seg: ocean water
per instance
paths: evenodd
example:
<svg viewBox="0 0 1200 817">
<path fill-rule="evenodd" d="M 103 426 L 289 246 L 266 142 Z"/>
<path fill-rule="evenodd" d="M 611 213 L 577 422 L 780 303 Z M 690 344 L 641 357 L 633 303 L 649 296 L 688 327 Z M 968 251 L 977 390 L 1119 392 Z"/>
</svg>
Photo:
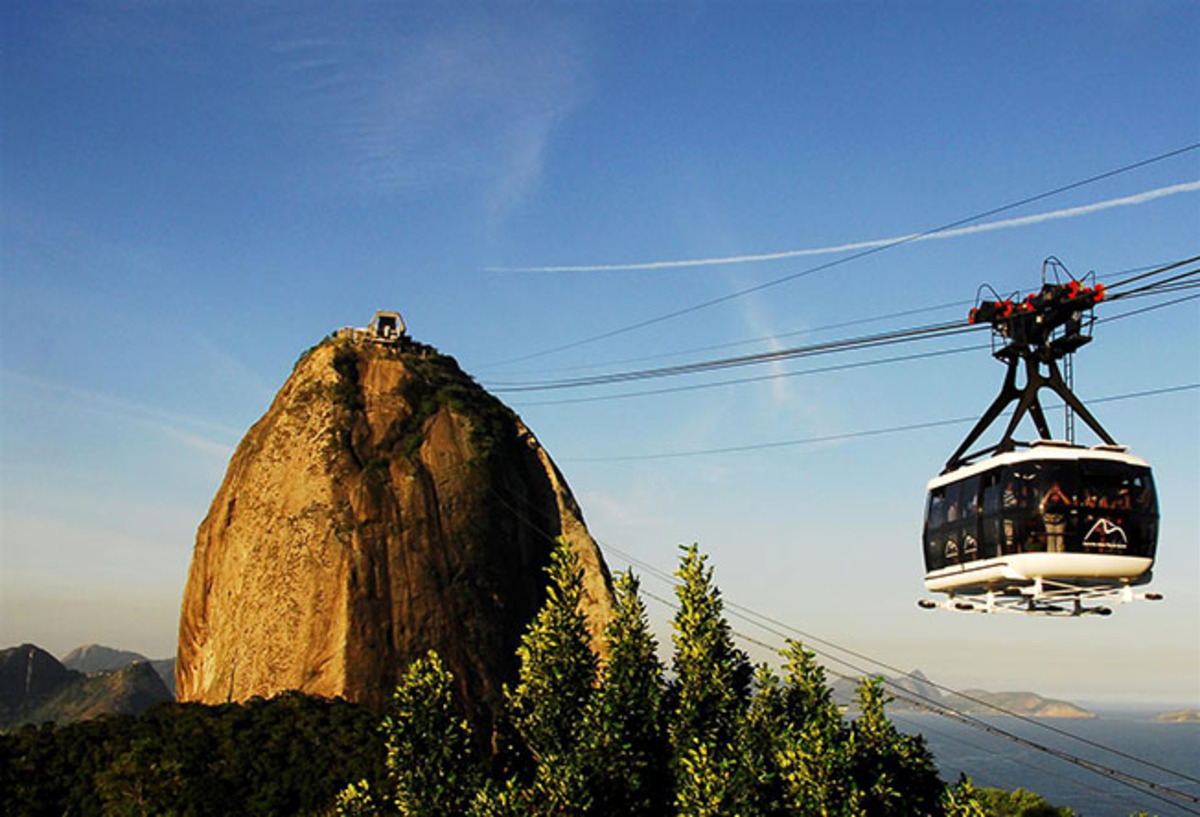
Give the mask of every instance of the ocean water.
<svg viewBox="0 0 1200 817">
<path fill-rule="evenodd" d="M 1035 749 L 937 715 L 895 713 L 890 716 L 901 731 L 924 734 L 944 780 L 953 781 L 963 772 L 979 786 L 1012 789 L 1019 787 L 1039 793 L 1055 806 L 1068 806 L 1084 817 L 1127 817 L 1140 811 L 1170 817 L 1200 814 L 1200 803 L 1182 802 L 1160 793 L 1159 797 Z M 1154 720 L 1155 713 L 1172 709 L 1168 706 L 1153 710 L 1112 709 L 1089 706 L 1099 717 L 1090 720 L 1050 719 L 1038 722 L 1170 770 L 1164 772 L 1015 718 L 999 717 L 981 719 L 995 727 L 1098 764 L 1200 797 L 1200 724 L 1159 723 Z"/>
</svg>

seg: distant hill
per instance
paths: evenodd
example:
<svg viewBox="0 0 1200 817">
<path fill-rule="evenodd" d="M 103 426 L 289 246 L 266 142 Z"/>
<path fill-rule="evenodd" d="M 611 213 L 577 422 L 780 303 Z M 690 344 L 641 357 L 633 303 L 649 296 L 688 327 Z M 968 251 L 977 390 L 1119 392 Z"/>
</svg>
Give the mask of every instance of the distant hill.
<svg viewBox="0 0 1200 817">
<path fill-rule="evenodd" d="M 1066 701 L 1045 698 L 1033 692 L 989 692 L 981 690 L 967 690 L 962 694 L 983 703 L 977 703 L 968 700 L 961 703 L 955 703 L 956 708 L 972 714 L 985 715 L 1001 714 L 991 707 L 998 707 L 1008 712 L 1031 717 L 1051 718 L 1091 719 L 1097 717 L 1094 713 Z"/>
<path fill-rule="evenodd" d="M 92 673 L 60 688 L 39 703 L 26 720 L 35 723 L 50 721 L 65 723 L 87 720 L 103 714 L 138 714 L 159 703 L 174 700 L 158 673 L 149 662 L 136 661 L 118 670 Z"/>
<path fill-rule="evenodd" d="M 62 664 L 69 669 L 85 673 L 120 670 L 137 661 L 149 662 L 158 673 L 167 689 L 174 699 L 174 674 L 175 658 L 168 658 L 152 660 L 137 652 L 116 649 L 98 644 L 87 644 L 73 650 L 62 659 Z"/>
<path fill-rule="evenodd" d="M 0 651 L 0 729 L 12 728 L 23 724 L 50 721 L 64 723 L 89 719 L 102 714 L 137 714 L 160 702 L 172 700 L 172 695 L 153 666 L 147 661 L 134 661 L 117 670 L 86 673 L 67 668 L 49 653 L 30 643 Z"/>
<path fill-rule="evenodd" d="M 164 659 L 156 659 L 149 662 L 159 675 L 167 689 L 175 699 L 175 667 L 176 659 L 172 657 Z"/>
<path fill-rule="evenodd" d="M 918 669 L 906 675 L 895 677 L 884 677 L 888 684 L 886 691 L 893 696 L 900 692 L 904 697 L 897 697 L 888 707 L 890 711 L 899 712 L 922 711 L 918 705 L 905 699 L 910 698 L 933 704 L 942 704 L 943 696 L 939 689 Z M 830 685 L 835 699 L 841 706 L 856 707 L 856 692 L 859 680 L 844 677 L 840 677 L 833 680 Z"/>
<path fill-rule="evenodd" d="M 981 690 L 966 690 L 959 695 L 943 693 L 918 669 L 907 675 L 886 679 L 890 685 L 887 691 L 898 697 L 888 706 L 891 712 L 925 712 L 918 703 L 904 699 L 910 698 L 933 705 L 949 706 L 960 712 L 975 715 L 997 716 L 1006 714 L 1044 718 L 1095 718 L 1095 714 L 1069 702 L 1047 698 L 1032 692 L 993 692 Z M 832 685 L 836 699 L 841 705 L 854 706 L 856 681 L 838 679 Z"/>
<path fill-rule="evenodd" d="M 60 690 L 82 678 L 83 674 L 68 669 L 49 653 L 31 644 L 26 644 L 16 647 L 0 650 L 0 728 L 5 728 L 20 722 L 42 702 Z"/>
<path fill-rule="evenodd" d="M 1194 709 L 1183 709 L 1160 714 L 1156 717 L 1156 721 L 1167 723 L 1185 723 L 1200 724 L 1200 710 Z"/>
<path fill-rule="evenodd" d="M 116 649 L 96 644 L 87 644 L 73 650 L 62 659 L 62 664 L 69 669 L 85 673 L 118 670 L 135 661 L 148 661 L 147 657 L 137 652 Z"/>
</svg>

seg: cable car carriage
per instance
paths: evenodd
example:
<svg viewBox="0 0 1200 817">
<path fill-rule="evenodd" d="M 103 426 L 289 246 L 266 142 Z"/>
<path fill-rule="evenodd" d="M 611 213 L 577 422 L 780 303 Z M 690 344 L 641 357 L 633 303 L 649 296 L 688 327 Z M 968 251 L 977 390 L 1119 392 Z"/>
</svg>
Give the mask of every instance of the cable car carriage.
<svg viewBox="0 0 1200 817">
<path fill-rule="evenodd" d="M 927 590 L 947 594 L 941 602 L 922 598 L 920 607 L 983 612 L 1015 612 L 1067 616 L 1111 614 L 1110 604 L 1162 597 L 1152 593 L 1135 594 L 1133 589 L 1150 581 L 1157 540 L 1158 507 L 1150 465 L 1114 440 L 1073 393 L 1057 362 L 1063 359 L 1070 378 L 1070 354 L 1091 340 L 1092 310 L 1104 297 L 1104 286 L 1086 286 L 1072 277 L 1068 284 L 1046 282 L 1044 266 L 1042 289 L 1023 300 L 983 300 L 970 313 L 970 323 L 990 323 L 993 331 L 993 356 L 1007 365 L 1002 390 L 945 465 L 944 471 L 928 483 L 923 540 Z M 1037 393 L 1047 387 L 1066 403 L 1066 441 L 1053 440 Z M 1014 401 L 1017 405 L 998 444 L 969 453 L 969 449 Z M 1091 447 L 1073 444 L 1075 414 L 1104 442 Z M 1014 434 L 1025 415 L 1031 418 L 1041 438 L 1025 444 L 1014 440 Z M 1015 385 L 1021 368 L 1026 373 L 1023 387 Z"/>
</svg>

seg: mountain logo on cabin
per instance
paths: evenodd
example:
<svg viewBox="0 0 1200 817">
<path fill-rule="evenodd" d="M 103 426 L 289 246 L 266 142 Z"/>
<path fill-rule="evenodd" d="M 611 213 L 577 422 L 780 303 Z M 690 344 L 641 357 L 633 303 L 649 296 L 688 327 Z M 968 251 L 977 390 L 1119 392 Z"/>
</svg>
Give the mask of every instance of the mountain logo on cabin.
<svg viewBox="0 0 1200 817">
<path fill-rule="evenodd" d="M 1084 546 L 1112 550 L 1125 550 L 1128 544 L 1127 536 L 1121 527 L 1107 518 L 1101 517 L 1092 527 L 1085 536 L 1083 542 Z"/>
</svg>

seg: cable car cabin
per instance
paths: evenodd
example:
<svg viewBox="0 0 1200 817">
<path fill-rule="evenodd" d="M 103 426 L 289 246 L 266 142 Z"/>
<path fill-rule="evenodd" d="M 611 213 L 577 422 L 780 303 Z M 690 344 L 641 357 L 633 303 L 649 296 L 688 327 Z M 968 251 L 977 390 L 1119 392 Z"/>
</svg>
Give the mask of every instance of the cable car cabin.
<svg viewBox="0 0 1200 817">
<path fill-rule="evenodd" d="M 1040 592 L 1043 584 L 1078 588 L 1127 587 L 1149 582 L 1155 554 L 1159 515 L 1151 470 L 1146 461 L 1126 453 L 1124 446 L 1104 445 L 1090 448 L 1043 440 L 1026 449 L 999 454 L 940 476 L 929 481 L 924 530 L 925 582 L 927 590 L 963 596 L 1030 594 L 1031 585 Z"/>
</svg>

